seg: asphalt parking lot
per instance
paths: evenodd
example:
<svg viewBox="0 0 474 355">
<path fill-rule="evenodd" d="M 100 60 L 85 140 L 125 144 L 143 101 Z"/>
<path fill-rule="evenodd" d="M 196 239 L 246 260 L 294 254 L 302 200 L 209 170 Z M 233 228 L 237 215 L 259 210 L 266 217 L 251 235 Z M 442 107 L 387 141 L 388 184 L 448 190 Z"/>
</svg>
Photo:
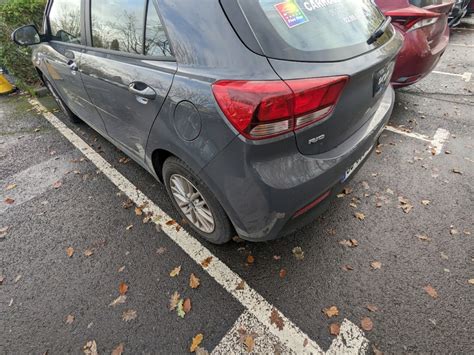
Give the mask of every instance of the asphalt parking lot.
<svg viewBox="0 0 474 355">
<path fill-rule="evenodd" d="M 277 241 L 258 244 L 235 241 L 219 247 L 188 237 L 162 186 L 145 171 L 86 125 L 70 125 L 49 96 L 38 100 L 50 113 L 41 113 L 24 94 L 0 98 L 0 353 L 79 353 L 95 349 L 104 354 L 122 346 L 125 353 L 186 353 L 195 339 L 201 353 L 255 352 L 260 353 L 286 353 L 291 351 L 376 352 L 473 353 L 474 301 L 474 229 L 473 218 L 474 196 L 474 94 L 474 29 L 468 28 L 454 29 L 450 46 L 435 71 L 418 84 L 398 91 L 395 112 L 376 150 L 348 187 L 323 216 L 298 232 Z M 54 128 L 55 116 L 61 121 Z M 68 126 L 59 131 L 62 122 Z"/>
</svg>

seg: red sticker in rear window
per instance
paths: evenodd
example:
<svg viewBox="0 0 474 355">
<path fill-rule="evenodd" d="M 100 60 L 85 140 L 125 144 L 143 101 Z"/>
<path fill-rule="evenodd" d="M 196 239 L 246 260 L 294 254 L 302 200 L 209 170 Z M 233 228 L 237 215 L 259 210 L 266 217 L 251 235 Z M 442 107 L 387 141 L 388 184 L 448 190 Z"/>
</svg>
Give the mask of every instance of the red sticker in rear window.
<svg viewBox="0 0 474 355">
<path fill-rule="evenodd" d="M 275 8 L 278 12 L 289 28 L 292 28 L 303 24 L 308 22 L 310 22 L 299 6 L 294 0 L 289 0 L 284 2 L 274 5 Z"/>
</svg>

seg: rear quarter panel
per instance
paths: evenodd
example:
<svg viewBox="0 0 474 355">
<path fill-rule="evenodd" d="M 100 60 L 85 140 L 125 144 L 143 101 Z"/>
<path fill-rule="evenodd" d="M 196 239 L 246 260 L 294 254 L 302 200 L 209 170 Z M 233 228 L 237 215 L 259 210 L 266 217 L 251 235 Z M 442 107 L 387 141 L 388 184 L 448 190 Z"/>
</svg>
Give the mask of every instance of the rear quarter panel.
<svg viewBox="0 0 474 355">
<path fill-rule="evenodd" d="M 160 149 L 165 150 L 183 160 L 197 173 L 233 140 L 238 135 L 219 109 L 212 93 L 212 83 L 218 80 L 230 79 L 247 80 L 278 80 L 279 78 L 273 70 L 265 57 L 257 55 L 244 46 L 228 21 L 218 1 L 214 0 L 201 0 L 198 7 L 185 0 L 157 0 L 178 66 L 171 89 L 159 115 L 150 133 L 147 148 L 147 164 L 152 165 L 153 152 Z M 190 101 L 199 112 L 201 127 L 199 137 L 189 141 L 183 140 L 176 130 L 176 109 L 182 101 Z M 180 110 L 180 115 L 187 114 Z"/>
</svg>

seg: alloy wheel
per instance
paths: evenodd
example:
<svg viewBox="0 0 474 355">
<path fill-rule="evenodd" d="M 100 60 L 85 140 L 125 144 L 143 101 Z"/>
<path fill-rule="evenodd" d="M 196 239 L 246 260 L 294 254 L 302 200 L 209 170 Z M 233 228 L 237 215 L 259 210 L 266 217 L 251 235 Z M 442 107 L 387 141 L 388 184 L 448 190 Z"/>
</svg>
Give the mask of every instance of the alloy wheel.
<svg viewBox="0 0 474 355">
<path fill-rule="evenodd" d="M 187 179 L 181 175 L 177 174 L 173 174 L 170 178 L 170 187 L 175 201 L 183 213 L 194 226 L 202 232 L 210 234 L 215 230 L 215 221 L 211 211 L 205 199 L 195 186 Z"/>
</svg>

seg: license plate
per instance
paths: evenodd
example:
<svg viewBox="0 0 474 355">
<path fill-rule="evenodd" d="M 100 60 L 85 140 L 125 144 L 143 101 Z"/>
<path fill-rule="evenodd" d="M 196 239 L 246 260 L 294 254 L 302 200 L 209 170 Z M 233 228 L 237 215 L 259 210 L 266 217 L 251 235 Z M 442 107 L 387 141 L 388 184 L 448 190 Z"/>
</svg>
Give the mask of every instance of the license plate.
<svg viewBox="0 0 474 355">
<path fill-rule="evenodd" d="M 353 165 L 349 168 L 347 169 L 341 182 L 345 182 L 354 172 L 369 154 L 371 152 L 372 148 L 371 146 L 355 163 L 354 161 Z"/>
<path fill-rule="evenodd" d="M 391 62 L 390 64 L 381 69 L 374 73 L 373 86 L 373 93 L 374 97 L 380 94 L 387 87 L 389 83 L 394 70 L 395 63 Z"/>
</svg>

